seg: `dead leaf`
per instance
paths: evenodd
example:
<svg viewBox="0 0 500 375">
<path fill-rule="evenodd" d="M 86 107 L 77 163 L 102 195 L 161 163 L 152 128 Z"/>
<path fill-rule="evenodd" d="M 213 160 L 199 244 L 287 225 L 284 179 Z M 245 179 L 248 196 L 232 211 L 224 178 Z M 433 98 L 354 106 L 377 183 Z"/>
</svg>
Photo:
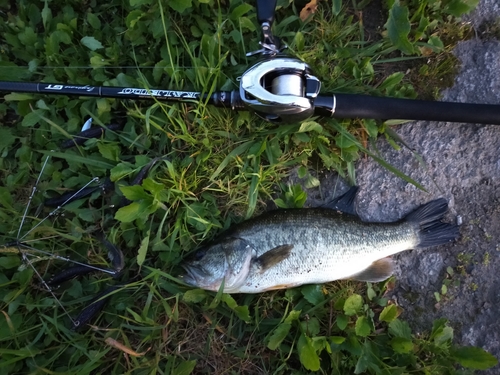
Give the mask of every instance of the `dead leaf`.
<svg viewBox="0 0 500 375">
<path fill-rule="evenodd" d="M 123 352 L 135 357 L 139 357 L 143 356 L 147 353 L 146 352 L 140 353 L 138 353 L 130 348 L 127 347 L 123 344 L 109 337 L 105 339 L 105 342 L 109 345 Z"/>
<path fill-rule="evenodd" d="M 311 0 L 309 3 L 304 6 L 300 13 L 300 19 L 303 21 L 307 20 L 310 16 L 316 12 L 318 5 L 318 1 L 320 0 Z"/>
</svg>

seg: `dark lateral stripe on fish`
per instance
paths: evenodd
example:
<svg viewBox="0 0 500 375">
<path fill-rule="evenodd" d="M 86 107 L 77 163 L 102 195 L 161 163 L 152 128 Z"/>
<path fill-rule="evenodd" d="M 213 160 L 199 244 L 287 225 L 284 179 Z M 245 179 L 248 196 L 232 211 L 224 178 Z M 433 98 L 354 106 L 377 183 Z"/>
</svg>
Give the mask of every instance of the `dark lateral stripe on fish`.
<svg viewBox="0 0 500 375">
<path fill-rule="evenodd" d="M 446 200 L 442 198 L 430 202 L 419 207 L 405 217 L 405 221 L 418 223 L 421 229 L 419 232 L 420 241 L 417 247 L 427 247 L 436 246 L 448 243 L 455 240 L 459 235 L 459 228 L 457 225 L 440 222 L 448 210 L 448 205 Z"/>
<path fill-rule="evenodd" d="M 95 126 L 87 130 L 80 132 L 72 137 L 74 138 L 63 141 L 60 145 L 60 149 L 67 149 L 73 147 L 77 145 L 82 145 L 89 139 L 94 138 L 98 138 L 102 136 L 106 130 L 118 131 L 123 129 L 123 125 L 117 124 L 111 124 L 105 127 Z"/>
</svg>

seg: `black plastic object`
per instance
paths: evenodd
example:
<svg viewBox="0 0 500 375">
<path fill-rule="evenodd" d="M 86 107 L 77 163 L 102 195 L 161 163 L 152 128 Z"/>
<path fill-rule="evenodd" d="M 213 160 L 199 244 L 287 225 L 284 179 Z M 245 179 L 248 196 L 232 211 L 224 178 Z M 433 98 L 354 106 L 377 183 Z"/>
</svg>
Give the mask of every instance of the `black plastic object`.
<svg viewBox="0 0 500 375">
<path fill-rule="evenodd" d="M 71 139 L 66 140 L 61 143 L 60 148 L 65 149 L 71 148 L 77 145 L 83 145 L 88 139 L 93 138 L 98 138 L 102 136 L 106 130 L 117 131 L 122 130 L 124 126 L 121 124 L 111 124 L 104 127 L 98 126 L 94 126 L 73 136 Z"/>
<path fill-rule="evenodd" d="M 257 0 L 257 19 L 260 25 L 261 24 L 268 21 L 269 25 L 272 25 L 273 21 L 274 21 L 275 11 L 277 0 Z"/>
<path fill-rule="evenodd" d="M 500 125 L 500 105 L 442 102 L 405 99 L 349 94 L 335 94 L 327 96 L 323 95 L 316 98 L 314 102 L 315 110 L 315 115 L 338 118 L 348 118 L 387 119 L 418 120 L 452 122 L 467 123 L 489 124 Z"/>
<path fill-rule="evenodd" d="M 59 196 L 47 199 L 43 202 L 46 207 L 56 207 L 65 205 L 77 200 L 84 198 L 101 189 L 104 194 L 114 189 L 114 183 L 110 179 L 106 177 L 99 185 L 93 186 L 89 186 L 82 189 L 78 189 L 67 192 Z"/>
<path fill-rule="evenodd" d="M 105 306 L 109 301 L 111 297 L 111 293 L 123 285 L 115 285 L 107 288 L 102 292 L 95 296 L 80 313 L 74 320 L 74 323 L 71 330 L 79 331 L 86 327 L 86 326 L 96 315 L 100 313 Z"/>
</svg>

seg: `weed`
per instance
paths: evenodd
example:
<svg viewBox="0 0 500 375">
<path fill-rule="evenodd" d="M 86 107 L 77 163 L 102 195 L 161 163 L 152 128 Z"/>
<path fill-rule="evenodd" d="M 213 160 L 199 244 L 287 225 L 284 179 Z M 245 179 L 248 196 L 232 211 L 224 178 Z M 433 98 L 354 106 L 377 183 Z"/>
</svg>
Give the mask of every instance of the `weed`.
<svg viewBox="0 0 500 375">
<path fill-rule="evenodd" d="M 325 373 L 379 373 L 400 372 L 455 373 L 455 362 L 473 369 L 493 366 L 494 358 L 477 348 L 457 348 L 452 345 L 453 331 L 443 320 L 436 322 L 429 336 L 415 337 L 406 323 L 398 318 L 401 310 L 384 297 L 385 285 L 371 285 L 366 293 L 361 285 L 346 282 L 309 286 L 265 294 L 232 296 L 186 288 L 176 277 L 183 256 L 230 225 L 265 209 L 265 203 L 281 193 L 277 206 L 301 206 L 306 196 L 300 188 L 279 186 L 292 167 L 298 167 L 310 187 L 318 183 L 309 172 L 315 160 L 355 182 L 354 163 L 379 134 L 390 134 L 389 125 L 369 120 L 346 121 L 311 119 L 301 124 L 272 126 L 247 113 L 211 108 L 204 103 L 169 104 L 122 101 L 109 98 L 50 97 L 31 93 L 7 95 L 0 105 L 0 180 L 0 228 L 2 244 L 16 238 L 25 205 L 46 153 L 53 156 L 40 182 L 41 196 L 35 197 L 35 207 L 45 199 L 83 185 L 94 177 L 110 177 L 117 187 L 107 202 L 93 198 L 72 203 L 65 214 L 29 236 L 42 250 L 66 252 L 101 262 L 83 228 L 102 227 L 127 258 L 124 279 L 133 280 L 123 293 L 112 295 L 110 304 L 85 333 L 73 333 L 66 327 L 68 319 L 38 285 L 31 269 L 19 269 L 20 259 L 8 253 L 0 257 L 0 339 L 2 346 L 0 365 L 5 373 L 45 372 L 60 373 L 286 373 L 316 370 Z M 253 61 L 245 53 L 259 48 L 254 7 L 240 0 L 217 2 L 213 0 L 130 1 L 22 0 L 15 2 L 1 1 L 0 80 L 57 82 L 86 85 L 155 87 L 210 92 L 237 88 L 237 79 Z M 447 51 L 446 40 L 438 35 L 451 24 L 461 27 L 455 17 L 470 8 L 467 2 L 416 1 L 387 1 L 388 21 L 380 38 L 367 40 L 360 15 L 364 1 L 350 7 L 335 0 L 332 8 L 325 6 L 303 24 L 293 1 L 279 1 L 274 32 L 289 44 L 291 52 L 310 63 L 323 82 L 324 91 L 351 92 L 414 98 L 418 93 L 408 75 L 388 65 L 410 60 L 425 61 L 436 58 L 442 65 L 420 73 L 438 80 L 450 71 L 447 58 L 436 57 Z M 109 132 L 72 150 L 57 151 L 61 142 L 77 132 L 90 116 L 97 125 L 121 123 L 123 132 Z M 64 304 L 70 307 L 84 305 L 97 289 L 97 279 L 73 280 L 61 293 Z M 161 157 L 142 184 L 129 187 L 129 177 L 135 176 L 147 163 Z M 124 195 L 132 203 L 113 212 L 109 206 L 118 206 Z M 52 262 L 44 262 L 42 276 L 54 270 Z M 38 221 L 35 212 L 28 213 L 29 222 Z M 57 237 L 43 241 L 46 233 Z M 393 167 L 391 171 L 410 181 Z"/>
</svg>

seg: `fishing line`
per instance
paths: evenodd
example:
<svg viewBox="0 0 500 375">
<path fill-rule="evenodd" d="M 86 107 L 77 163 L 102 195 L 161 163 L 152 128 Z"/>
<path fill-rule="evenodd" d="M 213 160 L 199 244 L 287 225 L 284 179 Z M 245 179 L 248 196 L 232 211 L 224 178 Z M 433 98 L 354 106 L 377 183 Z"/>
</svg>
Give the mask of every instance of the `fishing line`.
<svg viewBox="0 0 500 375">
<path fill-rule="evenodd" d="M 20 255 L 21 259 L 25 265 L 31 268 L 46 291 L 50 292 L 56 303 L 69 318 L 74 327 L 79 326 L 79 321 L 72 318 L 69 312 L 45 280 L 41 274 L 33 264 L 36 260 L 29 257 L 37 257 L 41 260 L 37 255 L 44 255 L 49 259 L 53 259 L 62 261 L 84 267 L 89 269 L 106 273 L 116 277 L 119 271 L 100 267 L 85 263 L 63 256 L 31 246 L 30 243 L 53 238 L 57 238 L 57 236 L 51 236 L 38 239 L 25 240 L 25 238 L 49 218 L 55 216 L 58 211 L 60 211 L 63 206 L 69 202 L 83 190 L 91 184 L 99 180 L 97 177 L 92 179 L 71 195 L 62 203 L 50 212 L 39 222 L 23 235 L 20 234 L 26 223 L 26 219 L 36 193 L 39 192 L 38 186 L 48 163 L 52 155 L 48 155 L 45 159 L 32 189 L 23 213 L 19 227 L 17 231 L 17 236 L 15 241 L 4 244 L 0 252 L 7 253 L 14 252 Z"/>
</svg>

